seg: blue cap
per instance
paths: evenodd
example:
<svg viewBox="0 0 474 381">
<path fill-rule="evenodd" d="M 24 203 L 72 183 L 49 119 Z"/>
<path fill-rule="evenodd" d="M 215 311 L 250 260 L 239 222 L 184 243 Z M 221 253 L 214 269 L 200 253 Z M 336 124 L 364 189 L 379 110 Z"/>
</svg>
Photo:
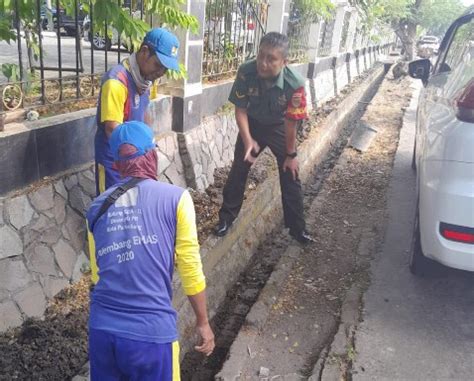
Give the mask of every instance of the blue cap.
<svg viewBox="0 0 474 381">
<path fill-rule="evenodd" d="M 162 28 L 154 28 L 149 31 L 144 38 L 144 42 L 154 48 L 156 54 L 162 65 L 168 69 L 175 70 L 179 70 L 178 54 L 179 46 L 179 42 L 176 36 L 166 29 Z"/>
<path fill-rule="evenodd" d="M 109 143 L 112 154 L 115 161 L 128 160 L 145 154 L 156 146 L 153 141 L 153 135 L 152 131 L 145 123 L 137 121 L 130 121 L 119 125 L 113 131 L 109 140 Z M 125 158 L 119 156 L 119 150 L 122 144 L 129 144 L 134 146 L 138 151 L 134 154 Z"/>
</svg>

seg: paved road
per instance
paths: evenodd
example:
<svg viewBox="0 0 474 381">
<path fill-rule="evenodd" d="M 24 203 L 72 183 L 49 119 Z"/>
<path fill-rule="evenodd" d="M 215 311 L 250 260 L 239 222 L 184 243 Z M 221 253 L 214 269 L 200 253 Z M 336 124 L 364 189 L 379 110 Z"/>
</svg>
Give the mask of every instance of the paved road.
<svg viewBox="0 0 474 381">
<path fill-rule="evenodd" d="M 43 38 L 42 42 L 44 50 L 44 66 L 58 67 L 58 47 L 56 34 L 53 32 L 43 32 Z M 76 67 L 76 60 L 75 45 L 76 41 L 74 37 L 68 37 L 63 35 L 61 38 L 61 52 L 62 66 L 75 69 Z M 5 42 L 0 42 L 0 65 L 4 63 L 13 63 L 18 64 L 18 52 L 17 43 L 14 42 L 10 45 Z M 105 60 L 106 56 L 104 51 L 100 51 L 94 50 L 93 54 L 94 58 L 94 73 L 103 73 L 106 69 Z M 83 53 L 84 73 L 91 74 L 91 47 L 89 42 L 82 40 L 83 48 Z M 118 52 L 115 46 L 107 54 L 107 67 L 109 68 L 118 62 Z M 22 53 L 25 67 L 27 63 L 27 55 L 26 46 L 22 38 L 23 44 Z M 45 75 L 47 78 L 58 77 L 58 71 L 46 71 Z M 122 51 L 120 55 L 122 60 L 129 54 Z M 0 73 L 0 84 L 7 80 Z M 63 76 L 75 74 L 72 72 L 64 72 Z"/>
<path fill-rule="evenodd" d="M 355 346 L 358 354 L 353 367 L 355 373 L 353 380 L 472 380 L 474 376 L 474 273 L 461 272 L 434 265 L 426 278 L 416 278 L 409 272 L 408 261 L 415 207 L 414 175 L 410 167 L 413 144 L 414 124 L 414 113 L 412 111 L 406 114 L 411 123 L 405 124 L 401 134 L 400 143 L 396 157 L 389 199 L 390 220 L 387 229 L 385 242 L 379 259 L 373 264 L 373 282 L 365 296 L 363 322 L 356 336 Z M 416 107 L 413 101 L 411 107 Z"/>
</svg>

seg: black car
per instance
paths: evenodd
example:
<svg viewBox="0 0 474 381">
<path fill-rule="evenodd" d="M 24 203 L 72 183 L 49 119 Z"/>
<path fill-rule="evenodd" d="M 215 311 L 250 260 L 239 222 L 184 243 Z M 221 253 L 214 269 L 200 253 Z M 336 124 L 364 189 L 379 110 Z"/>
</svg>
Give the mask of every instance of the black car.
<svg viewBox="0 0 474 381">
<path fill-rule="evenodd" d="M 62 31 L 63 29 L 68 36 L 76 36 L 77 30 L 81 36 L 83 32 L 83 25 L 84 19 L 86 15 L 82 9 L 82 5 L 80 5 L 79 10 L 77 16 L 77 24 L 76 19 L 75 13 L 69 14 L 62 8 L 60 8 L 59 13 L 59 24 Z M 47 29 L 48 25 L 48 20 L 47 13 L 48 9 L 45 4 L 41 9 L 41 13 L 42 25 L 43 29 Z M 51 12 L 55 30 L 59 29 L 58 28 L 58 13 L 55 7 L 52 7 L 50 11 Z"/>
</svg>

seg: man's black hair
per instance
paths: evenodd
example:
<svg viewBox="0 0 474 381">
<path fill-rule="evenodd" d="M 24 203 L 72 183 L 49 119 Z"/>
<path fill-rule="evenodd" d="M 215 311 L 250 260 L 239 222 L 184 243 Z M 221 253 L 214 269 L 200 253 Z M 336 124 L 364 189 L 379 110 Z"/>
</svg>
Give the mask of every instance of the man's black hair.
<svg viewBox="0 0 474 381">
<path fill-rule="evenodd" d="M 264 45 L 269 46 L 273 48 L 280 48 L 282 51 L 284 58 L 286 59 L 288 55 L 289 49 L 289 41 L 287 36 L 283 34 L 276 32 L 269 32 L 263 36 L 260 42 L 260 47 Z"/>
<path fill-rule="evenodd" d="M 144 46 L 147 46 L 149 50 L 148 57 L 146 58 L 149 58 L 157 53 L 155 53 L 155 49 L 154 47 L 151 43 L 147 42 L 142 42 L 142 43 L 139 50 Z"/>
</svg>

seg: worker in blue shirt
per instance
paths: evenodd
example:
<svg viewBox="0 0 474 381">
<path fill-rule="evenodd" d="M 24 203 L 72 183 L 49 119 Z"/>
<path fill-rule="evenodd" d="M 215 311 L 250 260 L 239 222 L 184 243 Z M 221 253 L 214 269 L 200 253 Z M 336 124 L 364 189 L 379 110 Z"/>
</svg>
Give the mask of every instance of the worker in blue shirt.
<svg viewBox="0 0 474 381">
<path fill-rule="evenodd" d="M 173 185 L 157 181 L 157 158 L 152 131 L 143 122 L 126 122 L 113 129 L 109 142 L 110 151 L 122 180 L 108 189 L 93 201 L 87 213 L 91 259 L 92 279 L 95 285 L 91 294 L 89 328 L 89 352 L 92 381 L 126 380 L 155 381 L 180 380 L 177 315 L 172 305 L 172 279 L 175 266 L 179 272 L 184 292 L 188 297 L 196 317 L 196 331 L 201 340 L 196 349 L 209 356 L 214 348 L 214 336 L 209 324 L 206 308 L 205 282 L 199 250 L 193 202 L 188 191 Z"/>
</svg>

